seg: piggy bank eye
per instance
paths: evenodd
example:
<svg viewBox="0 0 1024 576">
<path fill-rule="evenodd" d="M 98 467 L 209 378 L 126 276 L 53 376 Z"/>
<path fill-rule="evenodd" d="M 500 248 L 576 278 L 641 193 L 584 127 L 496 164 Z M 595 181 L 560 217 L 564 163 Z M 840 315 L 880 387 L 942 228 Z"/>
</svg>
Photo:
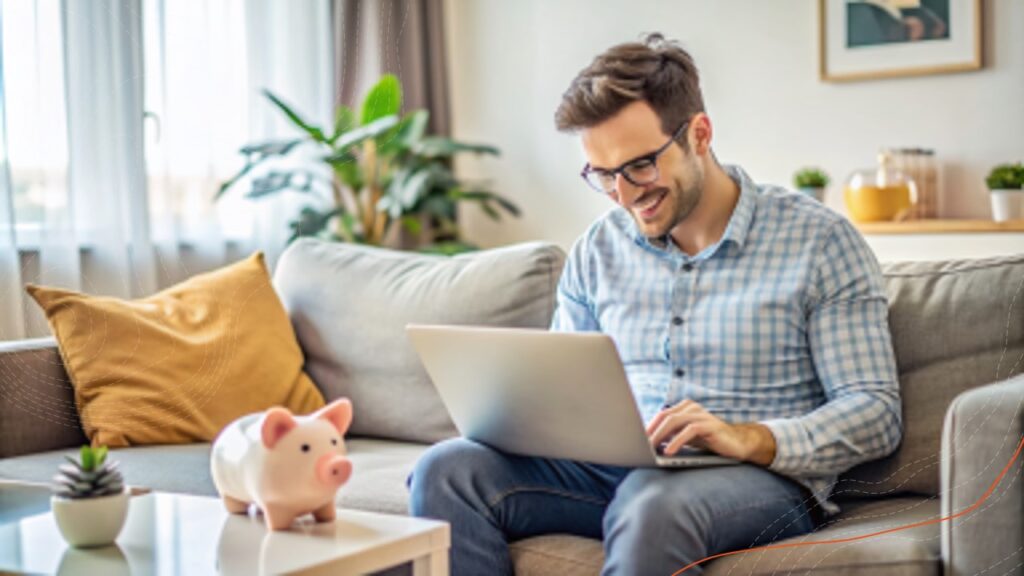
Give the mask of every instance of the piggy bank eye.
<svg viewBox="0 0 1024 576">
<path fill-rule="evenodd" d="M 337 446 L 337 439 L 333 438 L 331 439 L 331 443 L 333 446 Z"/>
<path fill-rule="evenodd" d="M 307 444 L 303 444 L 300 449 L 304 452 L 309 452 L 310 448 L 311 447 Z"/>
</svg>

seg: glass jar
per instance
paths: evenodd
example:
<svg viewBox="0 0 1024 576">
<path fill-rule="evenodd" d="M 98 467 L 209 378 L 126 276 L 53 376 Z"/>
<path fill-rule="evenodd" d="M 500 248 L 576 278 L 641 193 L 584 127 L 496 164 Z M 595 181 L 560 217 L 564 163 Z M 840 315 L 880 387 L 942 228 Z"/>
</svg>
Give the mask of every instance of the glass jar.
<svg viewBox="0 0 1024 576">
<path fill-rule="evenodd" d="M 869 222 L 903 220 L 911 215 L 917 200 L 917 190 L 915 182 L 905 174 L 893 167 L 891 153 L 884 151 L 878 154 L 878 167 L 874 169 L 857 170 L 847 178 L 844 190 L 844 199 L 851 218 L 856 222 Z"/>
</svg>

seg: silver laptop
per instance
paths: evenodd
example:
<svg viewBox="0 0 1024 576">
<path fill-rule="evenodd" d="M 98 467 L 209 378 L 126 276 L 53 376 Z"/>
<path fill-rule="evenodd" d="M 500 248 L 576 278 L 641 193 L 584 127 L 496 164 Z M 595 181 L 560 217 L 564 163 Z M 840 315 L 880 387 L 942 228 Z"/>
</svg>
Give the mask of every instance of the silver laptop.
<svg viewBox="0 0 1024 576">
<path fill-rule="evenodd" d="M 405 329 L 461 435 L 512 454 L 573 460 L 629 467 L 690 467 L 738 464 L 736 460 L 693 449 L 673 456 L 661 456 L 652 448 L 613 340 L 603 333 L 563 333 L 538 330 L 428 325 L 409 325 Z"/>
</svg>

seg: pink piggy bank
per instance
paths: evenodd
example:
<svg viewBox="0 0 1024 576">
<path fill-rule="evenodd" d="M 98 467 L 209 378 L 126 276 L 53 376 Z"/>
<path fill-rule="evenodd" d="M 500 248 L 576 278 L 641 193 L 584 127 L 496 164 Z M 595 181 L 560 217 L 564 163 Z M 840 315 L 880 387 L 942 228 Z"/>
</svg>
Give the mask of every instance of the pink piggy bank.
<svg viewBox="0 0 1024 576">
<path fill-rule="evenodd" d="M 229 513 L 246 513 L 250 504 L 255 503 L 262 511 L 270 530 L 287 529 L 297 517 L 311 512 L 318 523 L 335 520 L 335 493 L 350 477 L 353 464 L 347 459 L 343 436 L 352 421 L 352 406 L 350 400 L 342 398 L 307 416 L 293 416 L 289 410 L 279 407 L 239 418 L 223 429 L 212 446 L 211 470 L 214 483 Z"/>
</svg>

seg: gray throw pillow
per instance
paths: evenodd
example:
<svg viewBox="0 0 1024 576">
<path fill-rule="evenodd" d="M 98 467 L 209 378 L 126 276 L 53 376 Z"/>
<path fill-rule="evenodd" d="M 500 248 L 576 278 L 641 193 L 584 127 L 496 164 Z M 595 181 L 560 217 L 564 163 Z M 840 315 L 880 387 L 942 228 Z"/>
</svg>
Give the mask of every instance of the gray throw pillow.
<svg viewBox="0 0 1024 576">
<path fill-rule="evenodd" d="M 941 433 L 945 414 L 952 400 L 960 393 L 979 386 L 1006 379 L 1024 371 L 1024 255 L 1010 257 L 957 261 L 882 264 L 889 302 L 889 321 L 897 360 L 902 398 L 904 431 L 901 447 L 889 457 L 856 467 L 842 476 L 834 492 L 839 497 L 887 495 L 905 492 L 932 495 L 939 494 L 939 458 Z"/>
<path fill-rule="evenodd" d="M 428 443 L 455 435 L 456 430 L 403 330 L 408 323 L 480 325 L 547 329 L 555 306 L 555 291 L 565 255 L 555 244 L 529 243 L 449 257 L 402 252 L 356 245 L 302 239 L 293 243 L 283 254 L 274 273 L 274 284 L 289 314 L 305 356 L 305 369 L 329 401 L 343 395 L 353 400 L 354 412 L 351 434 Z"/>
</svg>

